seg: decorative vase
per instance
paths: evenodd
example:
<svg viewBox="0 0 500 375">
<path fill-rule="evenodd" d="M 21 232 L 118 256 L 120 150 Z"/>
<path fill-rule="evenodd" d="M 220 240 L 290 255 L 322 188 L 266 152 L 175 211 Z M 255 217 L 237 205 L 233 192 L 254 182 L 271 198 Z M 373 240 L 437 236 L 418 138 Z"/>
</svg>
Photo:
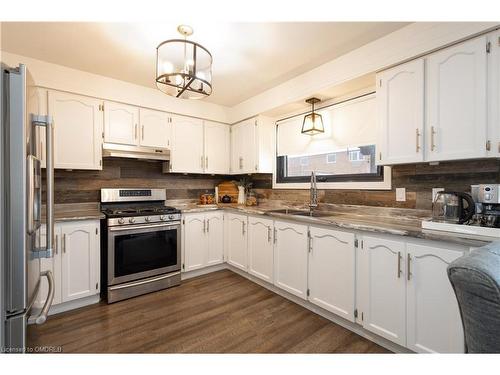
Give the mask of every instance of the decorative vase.
<svg viewBox="0 0 500 375">
<path fill-rule="evenodd" d="M 246 199 L 245 198 L 245 188 L 242 186 L 238 186 L 238 199 L 237 203 L 240 204 L 245 204 Z"/>
</svg>

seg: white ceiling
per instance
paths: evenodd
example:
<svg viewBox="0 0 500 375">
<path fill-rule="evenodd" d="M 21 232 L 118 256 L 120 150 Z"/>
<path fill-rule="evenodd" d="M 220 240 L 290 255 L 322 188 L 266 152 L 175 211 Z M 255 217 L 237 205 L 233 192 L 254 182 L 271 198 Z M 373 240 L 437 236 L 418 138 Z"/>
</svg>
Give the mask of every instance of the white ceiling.
<svg viewBox="0 0 500 375">
<path fill-rule="evenodd" d="M 369 22 L 319 22 L 294 23 L 217 23 L 191 24 L 195 32 L 191 39 L 205 46 L 213 54 L 213 94 L 204 100 L 226 106 L 233 106 L 261 92 L 407 25 L 407 23 Z M 177 24 L 167 23 L 124 23 L 34 22 L 27 23 L 19 22 L 8 23 L 2 22 L 1 48 L 6 51 L 154 88 L 156 46 L 163 40 L 179 37 L 176 31 Z"/>
</svg>

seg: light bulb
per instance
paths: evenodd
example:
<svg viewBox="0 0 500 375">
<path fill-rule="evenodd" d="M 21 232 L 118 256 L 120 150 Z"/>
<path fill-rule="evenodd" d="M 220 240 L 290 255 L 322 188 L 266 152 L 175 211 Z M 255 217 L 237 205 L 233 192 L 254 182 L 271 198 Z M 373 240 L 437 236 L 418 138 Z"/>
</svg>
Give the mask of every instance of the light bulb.
<svg viewBox="0 0 500 375">
<path fill-rule="evenodd" d="M 174 68 L 174 67 L 172 63 L 168 61 L 166 61 L 162 63 L 163 71 L 165 74 L 169 74 L 173 72 Z"/>
<path fill-rule="evenodd" d="M 202 80 L 206 80 L 206 76 L 204 72 L 200 71 L 196 73 L 196 77 Z"/>
<path fill-rule="evenodd" d="M 180 75 L 176 75 L 176 83 L 177 85 L 181 85 L 183 82 L 183 77 Z"/>
</svg>

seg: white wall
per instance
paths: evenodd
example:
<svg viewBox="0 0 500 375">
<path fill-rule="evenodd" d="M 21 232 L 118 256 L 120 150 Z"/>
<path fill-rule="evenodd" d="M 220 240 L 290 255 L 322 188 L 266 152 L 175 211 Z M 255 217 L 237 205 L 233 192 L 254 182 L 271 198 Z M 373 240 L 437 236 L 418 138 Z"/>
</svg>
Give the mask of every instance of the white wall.
<svg viewBox="0 0 500 375">
<path fill-rule="evenodd" d="M 218 105 L 203 101 L 181 100 L 168 96 L 155 88 L 150 88 L 62 66 L 27 57 L 6 52 L 2 52 L 2 61 L 11 66 L 16 66 L 20 63 L 26 64 L 37 86 L 66 91 L 99 98 L 116 101 L 178 114 L 191 116 L 228 123 L 228 108 Z"/>
<path fill-rule="evenodd" d="M 430 22 L 428 23 L 414 23 L 346 54 L 253 97 L 231 108 L 229 118 L 231 123 L 260 114 L 290 103 L 302 100 L 321 91 L 366 74 L 374 72 L 396 64 L 493 28 L 500 25 L 496 23 L 452 22 L 454 23 Z"/>
</svg>

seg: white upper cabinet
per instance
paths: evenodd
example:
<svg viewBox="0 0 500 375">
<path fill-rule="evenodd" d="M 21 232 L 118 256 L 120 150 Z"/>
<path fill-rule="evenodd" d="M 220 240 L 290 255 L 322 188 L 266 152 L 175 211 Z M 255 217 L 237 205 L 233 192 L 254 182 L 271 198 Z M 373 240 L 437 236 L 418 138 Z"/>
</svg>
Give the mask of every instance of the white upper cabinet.
<svg viewBox="0 0 500 375">
<path fill-rule="evenodd" d="M 140 145 L 142 146 L 165 149 L 170 148 L 171 138 L 171 124 L 169 115 L 167 113 L 159 111 L 142 108 L 140 108 L 139 113 L 140 135 Z"/>
<path fill-rule="evenodd" d="M 207 213 L 205 216 L 206 221 L 207 245 L 207 265 L 213 265 L 221 263 L 224 261 L 224 217 L 222 211 L 217 211 L 212 213 Z"/>
<path fill-rule="evenodd" d="M 112 143 L 135 146 L 139 144 L 139 108 L 134 106 L 112 102 L 104 102 L 104 141 L 107 143 Z"/>
<path fill-rule="evenodd" d="M 60 92 L 54 91 L 48 91 L 48 114 L 53 117 L 54 135 L 54 162 L 55 168 L 66 169 L 102 169 L 102 113 L 100 110 L 101 101 L 93 98 Z"/>
<path fill-rule="evenodd" d="M 247 215 L 242 215 L 229 213 L 226 217 L 226 231 L 227 261 L 230 264 L 245 271 L 247 270 Z"/>
<path fill-rule="evenodd" d="M 430 161 L 477 158 L 486 157 L 487 125 L 487 104 L 486 100 L 487 86 L 487 66 L 486 37 L 480 37 L 434 53 L 427 57 L 426 82 L 427 111 L 426 118 L 426 133 L 428 145 L 426 149 L 426 159 Z"/>
<path fill-rule="evenodd" d="M 407 347 L 414 351 L 422 353 L 464 353 L 463 329 L 458 304 L 453 289 L 447 275 L 447 265 L 464 254 L 459 251 L 433 246 L 418 245 L 408 243 L 407 248 L 407 264 L 409 268 L 407 287 Z"/>
<path fill-rule="evenodd" d="M 255 119 L 250 119 L 232 126 L 231 133 L 231 173 L 256 173 L 256 129 L 257 125 Z"/>
<path fill-rule="evenodd" d="M 400 345 L 404 346 L 406 342 L 406 291 L 404 262 L 405 252 L 405 243 L 386 239 L 366 236 L 363 240 L 362 256 L 366 258 L 363 263 L 365 267 L 361 270 L 364 293 L 363 309 L 364 315 L 363 324 L 364 328 Z"/>
<path fill-rule="evenodd" d="M 216 174 L 228 174 L 230 165 L 230 136 L 229 125 L 227 125 L 210 121 L 204 121 L 204 135 L 205 146 L 204 150 L 205 158 L 205 166 L 204 164 L 205 173 Z"/>
<path fill-rule="evenodd" d="M 261 279 L 270 283 L 273 283 L 273 222 L 272 220 L 259 217 L 248 217 L 248 272 L 253 275 Z"/>
<path fill-rule="evenodd" d="M 259 116 L 231 126 L 231 174 L 238 174 L 263 173 L 271 173 L 274 154 L 274 123 L 267 117 Z"/>
<path fill-rule="evenodd" d="M 307 244 L 308 246 L 307 226 L 287 222 L 275 221 L 274 228 L 275 231 L 274 236 L 275 241 L 274 250 L 274 285 L 290 293 L 303 299 L 307 299 L 307 276 L 308 266 L 307 268 L 308 253 Z"/>
<path fill-rule="evenodd" d="M 490 58 L 488 66 L 488 73 L 489 77 L 488 82 L 488 150 L 490 156 L 495 157 L 500 157 L 500 31 L 495 31 L 489 35 Z"/>
<path fill-rule="evenodd" d="M 100 267 L 99 262 L 100 258 L 99 221 L 81 221 L 79 222 L 70 222 L 60 224 L 61 232 L 62 270 L 62 302 L 65 302 L 99 293 L 99 289 Z"/>
<path fill-rule="evenodd" d="M 424 161 L 424 59 L 418 59 L 385 71 L 377 75 L 377 101 L 379 134 L 377 163 L 385 165 L 403 163 L 420 162 Z"/>
<path fill-rule="evenodd" d="M 308 273 L 310 294 L 309 292 L 309 301 L 352 322 L 354 321 L 355 287 L 355 259 L 354 234 L 350 233 L 320 228 L 310 227 L 309 250 L 309 269 Z"/>
<path fill-rule="evenodd" d="M 172 143 L 170 167 L 170 172 L 195 173 L 203 173 L 205 164 L 204 153 L 204 148 L 203 121 L 199 119 L 175 115 L 177 116 L 172 116 Z"/>
</svg>

